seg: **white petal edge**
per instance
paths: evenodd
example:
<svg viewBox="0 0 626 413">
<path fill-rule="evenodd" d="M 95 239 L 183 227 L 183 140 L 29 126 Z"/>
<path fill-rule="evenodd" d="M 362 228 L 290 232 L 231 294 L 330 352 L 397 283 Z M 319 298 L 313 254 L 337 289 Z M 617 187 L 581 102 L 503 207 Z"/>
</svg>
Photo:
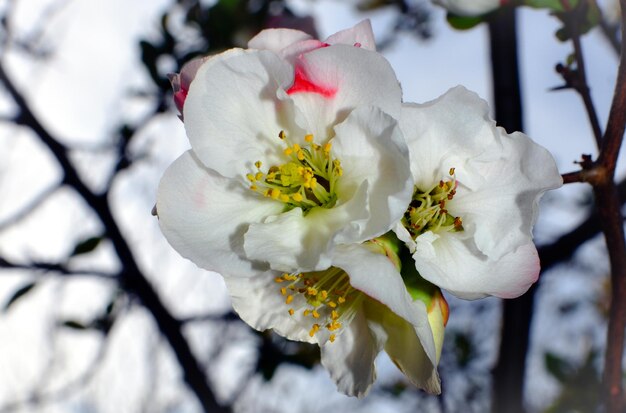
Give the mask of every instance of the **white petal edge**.
<svg viewBox="0 0 626 413">
<path fill-rule="evenodd" d="M 331 44 L 342 44 L 360 47 L 369 50 L 376 51 L 376 44 L 370 20 L 366 19 L 358 23 L 353 27 L 338 32 L 330 36 L 326 39 L 326 43 Z"/>
<path fill-rule="evenodd" d="M 321 363 L 329 372 L 331 377 L 336 383 L 339 391 L 350 396 L 363 397 L 367 394 L 376 378 L 376 369 L 374 363 L 377 356 L 382 349 L 386 338 L 386 334 L 380 325 L 373 324 L 367 320 L 363 311 L 359 311 L 342 333 L 334 342 L 327 342 L 321 349 Z"/>
<path fill-rule="evenodd" d="M 255 171 L 254 163 L 259 160 L 267 164 L 274 164 L 279 160 L 284 148 L 281 141 L 277 137 L 279 132 L 289 127 L 281 115 L 283 110 L 290 110 L 277 98 L 277 91 L 291 83 L 293 74 L 289 65 L 272 52 L 266 51 L 233 49 L 210 59 L 200 67 L 190 87 L 184 108 L 185 128 L 192 147 L 199 159 L 208 167 L 229 178 L 237 177 L 243 182 L 247 173 Z"/>
<path fill-rule="evenodd" d="M 413 301 L 407 291 L 401 276 L 396 268 L 386 256 L 372 252 L 362 245 L 349 245 L 337 247 L 333 259 L 333 265 L 342 269 L 349 275 L 351 285 L 385 306 L 392 312 L 412 325 L 423 348 L 433 366 L 437 364 L 436 349 L 425 305 L 420 301 Z"/>
<path fill-rule="evenodd" d="M 277 54 L 278 54 L 285 48 L 299 42 L 311 39 L 313 37 L 303 31 L 283 28 L 277 28 L 275 29 L 267 29 L 263 30 L 256 35 L 248 42 L 249 49 L 270 50 Z"/>
<path fill-rule="evenodd" d="M 473 244 L 471 239 L 461 240 L 452 233 L 447 233 L 436 235 L 429 231 L 417 237 L 415 252 L 413 256 L 416 268 L 423 278 L 463 299 L 476 299 L 491 295 L 503 298 L 515 298 L 526 292 L 537 279 L 540 271 L 540 265 L 538 255 L 534 244 L 530 241 L 497 260 L 490 259 L 479 251 Z"/>
<path fill-rule="evenodd" d="M 274 271 L 257 272 L 253 277 L 242 277 L 225 275 L 224 279 L 230 295 L 233 307 L 243 321 L 258 331 L 263 331 L 271 329 L 278 334 L 291 340 L 319 344 L 321 336 L 319 333 L 312 338 L 309 334 L 312 325 L 310 317 L 304 317 L 301 310 L 306 304 L 300 295 L 294 295 L 294 301 L 289 304 L 285 304 L 285 298 L 280 292 L 280 285 L 273 280 L 282 274 Z M 294 308 L 294 315 L 289 314 L 289 308 Z"/>
</svg>

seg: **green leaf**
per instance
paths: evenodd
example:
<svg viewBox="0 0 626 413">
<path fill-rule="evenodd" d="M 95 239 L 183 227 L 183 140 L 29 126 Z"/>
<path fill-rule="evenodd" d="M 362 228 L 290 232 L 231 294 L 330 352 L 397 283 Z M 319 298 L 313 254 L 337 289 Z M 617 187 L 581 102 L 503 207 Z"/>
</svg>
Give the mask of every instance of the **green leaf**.
<svg viewBox="0 0 626 413">
<path fill-rule="evenodd" d="M 467 334 L 463 333 L 457 333 L 454 335 L 455 353 L 460 367 L 466 367 L 469 363 L 474 352 L 472 342 L 470 338 Z"/>
<path fill-rule="evenodd" d="M 102 236 L 94 236 L 79 242 L 74 248 L 74 249 L 70 255 L 70 257 L 91 252 L 91 251 L 95 250 L 103 238 Z"/>
<path fill-rule="evenodd" d="M 36 282 L 31 282 L 24 285 L 15 291 L 4 306 L 3 309 L 4 312 L 8 311 L 12 305 L 16 303 L 19 299 L 23 297 L 33 289 L 37 284 Z"/>
<path fill-rule="evenodd" d="M 575 372 L 575 368 L 572 364 L 553 353 L 548 352 L 544 356 L 544 363 L 547 371 L 555 378 L 562 383 L 567 382 L 571 375 Z"/>
<path fill-rule="evenodd" d="M 560 12 L 565 11 L 562 4 L 561 0 L 526 0 L 522 3 L 530 7 L 537 8 L 543 8 L 551 10 Z M 577 0 L 571 0 L 571 4 L 573 8 L 577 4 Z"/>
<path fill-rule="evenodd" d="M 453 15 L 455 14 L 447 13 L 447 19 L 448 23 L 454 28 L 460 30 L 467 30 L 472 28 L 483 22 L 485 20 L 483 16 L 472 16 L 472 17 Z"/>
<path fill-rule="evenodd" d="M 58 324 L 62 326 L 70 329 L 79 330 L 83 331 L 88 329 L 88 326 L 78 321 L 74 320 L 66 320 Z"/>
</svg>

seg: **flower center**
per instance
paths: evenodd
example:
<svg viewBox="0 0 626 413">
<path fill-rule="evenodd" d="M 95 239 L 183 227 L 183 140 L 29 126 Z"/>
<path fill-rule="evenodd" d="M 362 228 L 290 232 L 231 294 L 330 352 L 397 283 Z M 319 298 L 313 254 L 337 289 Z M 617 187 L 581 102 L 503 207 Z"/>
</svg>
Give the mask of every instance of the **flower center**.
<svg viewBox="0 0 626 413">
<path fill-rule="evenodd" d="M 296 299 L 300 309 L 304 308 L 303 315 L 311 318 L 313 323 L 309 333 L 312 338 L 323 328 L 330 332 L 329 338 L 330 342 L 334 342 L 338 330 L 351 321 L 365 295 L 352 287 L 348 276 L 343 270 L 335 267 L 331 267 L 324 271 L 293 274 L 284 273 L 282 276 L 275 278 L 275 282 L 281 284 L 280 292 L 285 298 L 285 303 L 290 306 Z M 288 313 L 293 316 L 297 310 L 293 308 L 289 308 Z"/>
<path fill-rule="evenodd" d="M 425 191 L 415 187 L 412 200 L 409 207 L 405 213 L 402 222 L 414 238 L 427 231 L 439 232 L 444 231 L 463 231 L 462 218 L 453 216 L 446 210 L 446 203 L 452 200 L 456 194 L 457 182 L 455 176 L 455 168 L 451 168 L 449 172 L 450 178 L 445 180 L 441 180 L 437 185 Z"/>
<path fill-rule="evenodd" d="M 338 179 L 343 173 L 339 159 L 332 158 L 331 151 L 332 146 L 330 142 L 322 146 L 314 142 L 314 136 L 310 134 L 306 135 L 304 139 L 308 146 L 304 148 L 297 144 L 292 144 L 282 130 L 278 136 L 285 144 L 284 154 L 288 157 L 288 161 L 280 165 L 271 165 L 266 173 L 261 170 L 262 164 L 259 160 L 255 164 L 256 172 L 247 174 L 247 179 L 251 182 L 250 189 L 262 195 L 285 203 L 287 210 L 299 207 L 306 213 L 314 207 L 332 208 L 337 200 L 336 188 Z"/>
</svg>

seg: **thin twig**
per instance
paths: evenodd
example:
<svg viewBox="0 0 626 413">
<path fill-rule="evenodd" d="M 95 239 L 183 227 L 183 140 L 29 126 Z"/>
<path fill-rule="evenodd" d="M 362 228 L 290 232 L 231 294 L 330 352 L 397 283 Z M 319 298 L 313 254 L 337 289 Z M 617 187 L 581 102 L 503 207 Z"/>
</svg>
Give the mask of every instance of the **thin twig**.
<svg viewBox="0 0 626 413">
<path fill-rule="evenodd" d="M 5 259 L 0 257 L 0 269 L 11 269 L 24 270 L 33 272 L 54 273 L 63 276 L 82 276 L 97 277 L 106 279 L 117 280 L 118 275 L 101 271 L 85 269 L 86 270 L 70 270 L 62 263 L 39 262 L 23 263 L 17 263 L 8 261 Z"/>
<path fill-rule="evenodd" d="M 576 62 L 576 71 L 574 72 L 577 79 L 572 85 L 582 98 L 592 129 L 598 150 L 601 146 L 602 131 L 591 95 L 587 80 L 585 62 L 580 38 L 581 20 L 584 17 L 586 2 L 582 1 L 572 10 L 568 0 L 562 0 L 562 4 L 567 11 L 565 17 L 565 26 L 569 33 L 573 44 Z"/>
<path fill-rule="evenodd" d="M 0 231 L 4 231 L 8 228 L 17 224 L 27 217 L 39 207 L 52 195 L 59 189 L 60 185 L 55 184 L 46 189 L 32 199 L 28 204 L 24 206 L 16 213 L 0 222 Z"/>
</svg>

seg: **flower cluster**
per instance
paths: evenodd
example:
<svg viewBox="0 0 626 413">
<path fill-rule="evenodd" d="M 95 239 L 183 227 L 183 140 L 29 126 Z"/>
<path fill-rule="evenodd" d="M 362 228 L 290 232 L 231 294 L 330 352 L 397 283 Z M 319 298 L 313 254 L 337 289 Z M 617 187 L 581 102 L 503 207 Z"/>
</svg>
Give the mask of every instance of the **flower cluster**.
<svg viewBox="0 0 626 413">
<path fill-rule="evenodd" d="M 342 392 L 358 396 L 366 394 L 375 379 L 374 359 L 383 349 L 413 384 L 432 393 L 441 392 L 437 368 L 449 310 L 440 288 L 465 299 L 486 296 L 512 297 L 522 294 L 538 277 L 539 265 L 531 234 L 541 193 L 562 184 L 551 154 L 520 133 L 508 134 L 489 118 L 487 104 L 460 86 L 434 101 L 420 105 L 403 103 L 400 86 L 389 63 L 377 52 L 368 20 L 321 41 L 295 30 L 281 29 L 264 30 L 250 41 L 248 49 L 235 49 L 190 63 L 171 79 L 191 148 L 169 167 L 159 184 L 157 208 L 161 229 L 173 248 L 203 268 L 223 274 L 235 309 L 244 321 L 258 330 L 270 329 L 290 339 L 320 344 L 322 362 Z"/>
</svg>

